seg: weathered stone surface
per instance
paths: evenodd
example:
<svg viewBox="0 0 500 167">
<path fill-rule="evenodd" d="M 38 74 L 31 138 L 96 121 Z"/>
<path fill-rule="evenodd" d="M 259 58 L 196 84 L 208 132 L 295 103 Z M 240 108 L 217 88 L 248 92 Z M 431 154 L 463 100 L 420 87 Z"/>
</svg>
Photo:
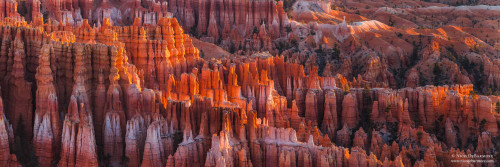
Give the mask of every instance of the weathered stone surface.
<svg viewBox="0 0 500 167">
<path fill-rule="evenodd" d="M 44 45 L 42 49 L 42 54 L 39 60 L 39 66 L 37 69 L 36 77 L 38 88 L 36 92 L 36 99 L 35 120 L 33 130 L 33 142 L 35 153 L 38 157 L 39 166 L 50 166 L 56 163 L 55 160 L 59 153 L 57 150 L 60 148 L 61 140 L 60 141 L 62 126 L 60 121 L 56 91 L 53 82 L 53 76 L 50 64 L 51 59 L 50 55 L 51 45 Z"/>
<path fill-rule="evenodd" d="M 14 139 L 13 138 L 13 130 L 12 126 L 9 122 L 9 121 L 5 119 L 5 115 L 3 101 L 1 97 L 0 100 L 0 151 L 1 149 L 0 158 L 0 163 L 4 166 L 9 166 L 15 167 L 21 165 L 17 162 L 17 158 L 15 154 L 11 154 L 12 147 L 13 147 L 12 143 Z"/>
<path fill-rule="evenodd" d="M 152 122 L 149 126 L 147 130 L 147 136 L 145 142 L 143 157 L 141 166 L 165 166 L 167 162 L 168 156 L 169 155 L 173 154 L 174 143 L 172 134 L 173 132 L 172 125 L 168 125 L 168 122 L 164 120 L 157 120 L 159 121 Z"/>
<path fill-rule="evenodd" d="M 416 29 L 400 31 L 378 21 L 351 21 L 343 21 L 327 15 L 340 15 L 331 9 L 327 2 L 301 1 L 295 4 L 291 13 L 305 22 L 289 21 L 281 1 L 169 0 L 160 2 L 146 1 L 128 1 L 118 6 L 114 1 L 57 1 L 41 2 L 34 0 L 26 2 L 30 7 L 27 13 L 33 23 L 24 22 L 14 9 L 16 3 L 9 1 L 0 6 L 6 18 L 0 23 L 0 78 L 4 103 L 0 120 L 0 163 L 4 166 L 16 166 L 19 162 L 26 166 L 33 166 L 35 161 L 41 166 L 286 166 L 449 166 L 453 155 L 460 153 L 493 154 L 498 134 L 499 117 L 495 107 L 500 98 L 494 95 L 486 96 L 470 92 L 478 85 L 467 84 L 481 82 L 493 91 L 498 82 L 498 60 L 489 55 L 494 52 L 488 43 L 471 37 L 462 30 L 441 25 L 440 30 Z M 235 54 L 223 58 L 213 59 L 196 48 L 191 37 L 184 32 L 218 44 L 226 50 L 235 49 Z M 481 46 L 475 54 L 464 49 L 459 57 L 460 65 L 450 60 L 456 47 L 469 48 L 458 41 L 455 34 L 465 34 L 464 41 L 468 44 Z M 468 85 L 420 86 L 432 80 L 438 85 L 439 76 L 443 76 L 444 83 L 459 83 Z M 19 150 L 24 147 L 29 148 L 32 144 L 35 157 L 27 156 Z M 308 8 L 315 4 L 328 13 L 317 15 Z M 53 21 L 38 18 L 46 10 L 51 10 L 48 15 Z M 466 69 L 471 63 L 479 66 L 475 70 Z M 412 41 L 422 41 L 418 47 L 409 45 Z M 309 21 L 316 18 L 325 20 L 317 24 Z M 441 71 L 428 70 L 442 65 Z M 327 64 L 321 69 L 317 66 L 318 62 Z M 480 73 L 482 78 L 470 77 Z M 415 57 L 408 57 L 416 49 Z M 404 85 L 409 88 L 395 89 Z M 373 15 L 386 12 L 381 10 Z"/>
<path fill-rule="evenodd" d="M 105 122 L 103 127 L 104 148 L 104 155 L 108 158 L 108 165 L 113 166 L 121 166 L 123 155 L 124 157 L 124 144 L 121 126 L 121 121 L 120 114 L 115 111 L 111 111 L 106 114 Z"/>
<path fill-rule="evenodd" d="M 16 136 L 22 136 L 24 143 L 28 143 L 32 136 L 33 118 L 32 97 L 31 93 L 32 83 L 25 81 L 25 72 L 24 64 L 27 60 L 23 39 L 22 41 L 21 31 L 17 31 L 13 42 L 11 50 L 13 55 L 13 62 L 11 74 L 7 74 L 5 81 L 9 83 L 4 88 L 3 90 L 8 92 L 8 97 L 10 97 L 6 99 L 6 111 L 8 111 L 6 114 L 7 118 L 12 122 L 14 132 L 21 132 L 21 134 L 16 134 Z"/>
<path fill-rule="evenodd" d="M 139 166 L 141 163 L 142 157 L 144 150 L 144 146 L 146 138 L 147 128 L 149 124 L 148 120 L 145 120 L 141 115 L 137 114 L 137 115 L 131 118 L 127 123 L 127 128 L 125 138 L 125 155 L 129 161 L 128 161 L 127 165 L 132 166 Z"/>
<path fill-rule="evenodd" d="M 344 98 L 342 102 L 342 121 L 341 123 L 346 125 L 350 128 L 352 128 L 356 127 L 358 120 L 357 101 L 355 95 L 352 93 L 348 93 Z"/>
</svg>

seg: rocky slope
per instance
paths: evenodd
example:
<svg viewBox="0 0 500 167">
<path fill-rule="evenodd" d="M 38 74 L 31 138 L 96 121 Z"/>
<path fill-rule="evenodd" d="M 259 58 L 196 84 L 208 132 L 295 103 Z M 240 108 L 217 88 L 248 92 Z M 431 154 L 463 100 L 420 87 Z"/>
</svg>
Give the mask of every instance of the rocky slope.
<svg viewBox="0 0 500 167">
<path fill-rule="evenodd" d="M 456 166 L 455 160 L 469 160 L 459 155 L 486 155 L 484 166 L 494 166 L 498 163 L 500 139 L 500 95 L 479 95 L 476 91 L 482 86 L 498 92 L 500 59 L 489 52 L 494 48 L 460 27 L 449 25 L 434 29 L 401 28 L 366 17 L 356 17 L 357 21 L 348 21 L 356 15 L 329 9 L 315 1 L 300 1 L 293 5 L 296 13 L 290 12 L 299 20 L 287 20 L 282 2 L 270 1 L 178 1 L 172 0 L 167 3 L 150 1 L 118 3 L 114 1 L 77 2 L 69 1 L 51 1 L 42 3 L 48 10 L 63 9 L 69 12 L 49 12 L 53 22 L 34 16 L 29 24 L 21 15 L 7 14 L 0 23 L 0 163 L 7 166 L 286 166 Z M 245 32 L 233 27 L 253 25 L 252 40 L 246 40 L 248 34 L 222 37 L 226 35 Z M 226 40 L 239 43 L 246 48 L 230 54 L 220 49 L 227 49 Z M 116 6 L 134 4 L 137 9 L 130 20 Z M 201 42 L 185 33 L 201 26 Z M 296 46 L 281 48 L 279 42 L 293 42 Z M 81 20 L 71 22 L 68 16 L 76 14 Z M 452 56 L 465 62 L 458 65 L 452 60 Z M 472 166 L 477 164 L 465 163 L 459 165 Z M 37 0 L 25 3 L 41 4 Z M 219 48 L 207 42 L 219 43 Z M 468 47 L 481 44 L 480 48 Z M 92 4 L 99 8 L 93 11 Z"/>
<path fill-rule="evenodd" d="M 399 88 L 431 85 L 462 84 L 473 84 L 476 91 L 488 94 L 498 93 L 498 59 L 498 26 L 494 24 L 500 14 L 497 6 L 449 6 L 441 4 L 423 2 L 403 1 L 392 1 L 378 2 L 368 1 L 352 2 L 338 1 L 334 3 L 327 1 L 298 1 L 290 8 L 291 24 L 286 38 L 276 41 L 271 53 L 279 53 L 304 65 L 306 74 L 310 72 L 315 64 L 319 65 L 319 72 L 324 75 L 341 74 L 350 80 L 354 79 L 372 82 L 383 82 L 386 87 Z M 333 9 L 324 7 L 334 5 Z"/>
<path fill-rule="evenodd" d="M 341 76 L 317 76 L 318 67 L 313 67 L 309 75 L 305 75 L 304 66 L 265 53 L 255 54 L 250 57 L 229 57 L 216 60 L 203 60 L 175 19 L 165 19 L 156 26 L 143 26 L 137 19 L 135 25 L 125 27 L 113 26 L 108 22 L 94 29 L 85 23 L 79 27 L 32 24 L 10 20 L 3 22 L 2 31 L 2 62 L 3 80 L 2 99 L 18 99 L 4 107 L 6 125 L 3 132 L 5 149 L 6 155 L 2 162 L 16 165 L 16 154 L 25 165 L 54 166 L 96 166 L 100 165 L 121 166 L 216 166 L 220 165 L 237 166 L 319 166 L 344 164 L 348 166 L 367 165 L 400 165 L 451 164 L 452 155 L 461 152 L 494 154 L 493 142 L 498 134 L 498 115 L 494 104 L 500 100 L 498 96 L 471 95 L 472 85 L 432 86 L 394 90 L 386 88 L 348 88 L 363 85 L 360 81 L 349 82 Z M 33 125 L 15 115 L 21 111 L 28 112 L 22 115 L 34 115 Z M 19 123 L 17 127 L 7 123 L 8 118 Z M 28 89 L 19 93 L 12 93 L 18 89 Z M 23 87 L 23 83 L 28 83 L 35 86 Z M 447 130 L 435 130 L 441 125 Z M 33 108 L 19 110 L 21 106 Z"/>
<path fill-rule="evenodd" d="M 232 54 L 249 56 L 260 51 L 268 51 L 273 55 L 283 55 L 291 59 L 298 59 L 300 64 L 304 65 L 306 74 L 310 73 L 312 65 L 316 64 L 320 67 L 318 72 L 329 74 L 341 73 L 350 80 L 355 78 L 373 82 L 383 82 L 385 86 L 395 89 L 429 85 L 462 84 L 473 84 L 476 90 L 482 93 L 492 94 L 499 91 L 500 79 L 498 57 L 499 41 L 498 23 L 499 9 L 495 1 L 416 1 L 408 0 L 386 1 L 331 1 L 323 0 L 279 1 L 265 0 L 261 1 L 247 0 L 192 0 L 184 1 L 172 0 L 152 1 L 148 0 L 119 2 L 115 0 L 74 2 L 70 1 L 45 1 L 31 0 L 23 3 L 11 2 L 20 6 L 20 12 L 6 10 L 4 16 L 22 20 L 24 15 L 28 21 L 35 21 L 40 18 L 58 24 L 78 27 L 85 24 L 84 19 L 89 20 L 89 25 L 94 26 L 106 25 L 108 17 L 113 25 L 126 26 L 137 24 L 148 24 L 154 26 L 161 23 L 161 17 L 176 17 L 186 33 L 204 42 L 213 43 Z M 199 46 L 203 57 L 207 54 L 213 54 L 217 57 L 228 54 L 203 44 Z M 462 5 L 479 5 L 477 6 L 458 6 Z M 6 1 L 7 7 L 11 1 Z"/>
</svg>

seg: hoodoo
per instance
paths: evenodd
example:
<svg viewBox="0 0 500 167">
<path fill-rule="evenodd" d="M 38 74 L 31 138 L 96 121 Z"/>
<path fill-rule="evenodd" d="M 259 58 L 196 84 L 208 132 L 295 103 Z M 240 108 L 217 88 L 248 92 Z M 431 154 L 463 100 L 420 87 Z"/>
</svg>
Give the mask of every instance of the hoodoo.
<svg viewBox="0 0 500 167">
<path fill-rule="evenodd" d="M 103 166 L 124 167 L 239 166 L 243 167 L 286 166 L 346 166 L 499 166 L 500 111 L 499 2 L 490 0 L 470 1 L 442 0 L 429 2 L 412 0 L 358 1 L 302 0 L 156 0 L 132 1 L 105 0 L 101 1 L 37 0 L 20 1 L 6 0 L 0 6 L 0 166 L 12 167 L 23 166 L 96 167 Z"/>
</svg>

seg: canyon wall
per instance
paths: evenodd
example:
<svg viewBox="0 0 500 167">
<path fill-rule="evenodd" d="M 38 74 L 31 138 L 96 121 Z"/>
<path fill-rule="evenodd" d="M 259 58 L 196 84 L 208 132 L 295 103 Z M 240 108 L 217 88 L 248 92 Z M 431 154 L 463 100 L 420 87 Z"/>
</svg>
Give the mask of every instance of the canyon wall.
<svg viewBox="0 0 500 167">
<path fill-rule="evenodd" d="M 85 19 L 80 26 L 45 23 L 39 19 L 30 24 L 14 19 L 4 19 L 1 25 L 0 76 L 3 104 L 0 111 L 4 116 L 0 127 L 1 163 L 10 165 L 69 166 L 296 166 L 425 166 L 429 165 L 450 166 L 456 158 L 452 155 L 470 153 L 494 155 L 493 141 L 498 135 L 499 114 L 495 112 L 500 97 L 471 94 L 473 85 L 430 86 L 398 89 L 383 88 L 384 81 L 374 80 L 370 83 L 358 80 L 349 81 L 340 74 L 319 76 L 316 65 L 305 66 L 292 59 L 285 60 L 284 56 L 273 56 L 268 53 L 256 53 L 248 57 L 236 56 L 220 59 L 204 60 L 175 18 L 160 18 L 156 25 L 145 24 L 137 18 L 131 26 L 114 26 L 109 18 L 97 27 L 90 26 Z M 370 60 L 373 73 L 365 74 L 366 79 L 384 74 L 375 58 Z"/>
</svg>

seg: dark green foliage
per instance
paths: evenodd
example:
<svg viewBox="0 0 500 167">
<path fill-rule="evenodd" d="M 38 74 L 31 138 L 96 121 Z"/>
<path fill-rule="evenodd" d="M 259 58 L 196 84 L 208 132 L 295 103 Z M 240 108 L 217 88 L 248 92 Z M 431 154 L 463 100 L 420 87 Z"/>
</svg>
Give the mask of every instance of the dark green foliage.
<svg viewBox="0 0 500 167">
<path fill-rule="evenodd" d="M 482 119 L 480 123 L 479 124 L 479 128 L 480 132 L 486 131 L 485 130 L 485 126 L 487 122 L 485 119 Z"/>
<path fill-rule="evenodd" d="M 444 115 L 441 115 L 438 117 L 438 121 L 441 122 L 443 121 L 444 117 Z"/>
<path fill-rule="evenodd" d="M 195 26 L 191 27 L 191 28 L 189 32 L 192 36 L 199 39 L 200 37 L 200 33 L 199 35 L 196 27 L 198 26 Z"/>
<path fill-rule="evenodd" d="M 418 140 L 421 140 L 422 138 L 422 134 L 423 136 L 422 132 L 417 132 L 417 136 Z"/>
<path fill-rule="evenodd" d="M 461 60 L 463 61 L 462 64 L 466 64 L 469 63 L 469 65 L 468 66 L 464 66 L 464 68 L 467 72 L 473 76 L 474 88 L 474 89 L 479 91 L 480 92 L 484 93 L 487 91 L 487 87 L 483 85 L 487 77 L 484 73 L 484 66 L 481 64 L 479 64 L 479 65 L 473 62 L 469 62 L 466 58 L 466 60 Z"/>
<path fill-rule="evenodd" d="M 436 62 L 434 65 L 433 69 L 434 79 L 434 84 L 435 86 L 442 85 L 442 71 L 441 66 L 439 62 Z"/>
<path fill-rule="evenodd" d="M 471 52 L 478 53 L 479 51 L 479 46 L 480 45 L 476 44 L 472 46 L 469 47 L 471 48 L 469 48 Z"/>
<path fill-rule="evenodd" d="M 395 79 L 397 87 L 404 87 L 405 85 L 406 80 L 405 80 L 408 69 L 408 67 L 404 67 L 404 66 L 399 68 L 393 69 L 389 69 L 389 70 L 393 75 Z"/>
<path fill-rule="evenodd" d="M 293 39 L 292 39 L 290 43 L 291 47 L 298 47 L 298 43 L 297 40 Z"/>
<path fill-rule="evenodd" d="M 42 14 L 43 16 L 42 15 L 44 23 L 47 23 L 49 18 L 48 17 L 49 13 L 47 12 L 45 12 Z"/>
<path fill-rule="evenodd" d="M 418 45 L 414 42 L 416 41 L 413 41 L 413 48 L 412 53 L 410 57 L 410 61 L 409 63 L 410 67 L 412 67 L 417 64 L 417 63 L 419 60 L 418 51 L 419 53 L 420 47 L 420 42 Z"/>
<path fill-rule="evenodd" d="M 259 33 L 259 29 L 256 27 L 254 27 L 252 33 L 253 34 L 258 34 Z"/>
<path fill-rule="evenodd" d="M 316 57 L 316 62 L 318 66 L 318 75 L 323 74 L 323 72 L 328 61 L 334 60 L 338 60 L 339 58 L 340 52 L 338 48 L 337 47 L 330 49 L 323 49 L 322 45 L 319 45 L 319 47 L 316 51 L 315 49 Z"/>
<path fill-rule="evenodd" d="M 419 81 L 419 85 L 422 86 L 427 85 L 427 81 L 428 82 L 426 78 L 420 78 Z M 420 71 L 419 74 L 419 76 L 422 76 L 423 75 Z"/>
<path fill-rule="evenodd" d="M 384 111 L 387 113 L 392 109 L 392 104 L 389 104 L 385 109 Z"/>
<path fill-rule="evenodd" d="M 466 146 L 472 145 L 474 148 L 477 147 L 478 140 L 478 136 L 476 134 L 472 133 L 470 133 L 468 139 L 467 137 Z"/>
<path fill-rule="evenodd" d="M 417 159 L 415 158 L 417 157 L 415 157 L 411 154 L 407 152 L 406 154 L 407 158 L 409 158 L 412 165 L 414 165 Z"/>
<path fill-rule="evenodd" d="M 401 38 L 402 37 L 402 33 L 397 33 L 398 38 Z"/>
<path fill-rule="evenodd" d="M 344 94 L 345 95 L 346 95 L 350 92 L 350 88 L 348 84 L 346 84 L 346 86 L 345 84 L 343 88 Z"/>
<path fill-rule="evenodd" d="M 485 95 L 492 95 L 493 93 L 493 91 L 491 87 L 489 87 L 488 89 L 487 87 L 487 93 L 486 91 Z"/>
<path fill-rule="evenodd" d="M 145 3 L 141 3 L 141 6 L 144 8 L 148 8 L 147 4 Z"/>
<path fill-rule="evenodd" d="M 371 88 L 367 86 L 365 86 L 363 90 L 363 95 L 362 106 L 363 104 L 362 112 L 359 113 L 359 116 L 361 120 L 360 124 L 366 132 L 370 132 L 373 130 L 374 126 L 374 125 L 371 119 L 372 113 L 372 109 L 373 101 L 371 95 Z"/>
<path fill-rule="evenodd" d="M 500 101 L 498 102 L 497 102 L 495 106 L 496 106 L 496 109 L 495 110 L 497 114 L 500 114 Z"/>
<path fill-rule="evenodd" d="M 314 35 L 312 36 L 316 35 L 316 32 L 314 30 L 310 30 L 310 35 Z"/>
<path fill-rule="evenodd" d="M 292 29 L 290 25 L 286 26 L 285 25 L 285 30 L 288 34 L 289 33 L 293 30 Z"/>
<path fill-rule="evenodd" d="M 285 11 L 289 11 L 292 6 L 296 1 L 297 0 L 283 0 L 283 7 Z"/>
<path fill-rule="evenodd" d="M 201 49 L 199 54 L 201 58 L 204 58 L 205 56 L 205 54 L 203 50 L 202 51 Z"/>
<path fill-rule="evenodd" d="M 458 63 L 457 61 L 459 56 L 454 49 L 454 47 L 452 46 L 450 47 L 446 47 L 446 52 L 447 50 L 446 54 L 445 54 L 442 56 L 456 63 Z"/>
<path fill-rule="evenodd" d="M 453 6 L 459 6 L 463 5 L 463 2 L 459 1 L 457 1 L 457 3 L 456 1 L 454 5 L 453 3 Z"/>
<path fill-rule="evenodd" d="M 321 45 L 319 45 L 319 47 L 315 52 L 317 56 L 316 57 L 316 63 L 318 66 L 318 75 L 321 75 L 323 72 L 326 65 L 327 60 L 328 61 L 326 57 L 327 57 L 326 53 L 323 50 Z"/>
<path fill-rule="evenodd" d="M 291 45 L 287 42 L 282 40 L 282 41 L 277 42 L 277 43 L 276 47 L 279 52 L 280 55 L 282 52 L 291 48 Z"/>
<path fill-rule="evenodd" d="M 385 124 L 388 130 L 392 137 L 390 138 L 389 139 L 386 143 L 391 143 L 397 139 L 398 129 L 399 125 L 398 127 L 398 122 L 389 122 L 385 123 Z"/>
<path fill-rule="evenodd" d="M 231 43 L 229 51 L 232 55 L 233 54 L 236 52 L 236 48 L 234 44 L 232 43 Z"/>
<path fill-rule="evenodd" d="M 464 57 L 459 58 L 459 65 L 464 68 L 464 69 L 468 71 L 470 70 L 470 66 L 471 62 L 469 60 L 466 56 L 462 56 Z"/>
<path fill-rule="evenodd" d="M 444 116 L 445 115 L 440 115 L 436 121 L 435 119 L 434 126 L 435 128 L 432 130 L 434 134 L 436 134 L 437 139 L 440 141 L 444 141 L 445 140 L 444 136 L 445 136 L 444 132 L 445 134 L 444 128 L 438 128 L 441 127 L 441 122 L 443 122 Z"/>
<path fill-rule="evenodd" d="M 460 132 L 460 128 L 459 130 L 458 126 L 454 126 L 455 131 L 457 132 L 456 135 L 457 142 L 458 146 L 460 146 L 461 148 L 462 144 L 462 139 L 460 135 L 461 133 Z"/>
<path fill-rule="evenodd" d="M 340 53 L 340 50 L 337 44 L 335 43 L 333 50 L 332 48 L 332 53 L 330 54 L 330 58 L 333 60 L 337 60 L 341 57 L 339 57 Z"/>
<path fill-rule="evenodd" d="M 28 15 L 28 10 L 26 6 L 26 1 L 18 1 L 17 10 L 20 15 L 24 17 L 26 17 L 27 13 Z"/>
<path fill-rule="evenodd" d="M 392 21 L 392 16 L 390 16 L 388 21 L 388 25 L 391 26 L 395 25 L 394 24 L 393 19 Z"/>
</svg>

